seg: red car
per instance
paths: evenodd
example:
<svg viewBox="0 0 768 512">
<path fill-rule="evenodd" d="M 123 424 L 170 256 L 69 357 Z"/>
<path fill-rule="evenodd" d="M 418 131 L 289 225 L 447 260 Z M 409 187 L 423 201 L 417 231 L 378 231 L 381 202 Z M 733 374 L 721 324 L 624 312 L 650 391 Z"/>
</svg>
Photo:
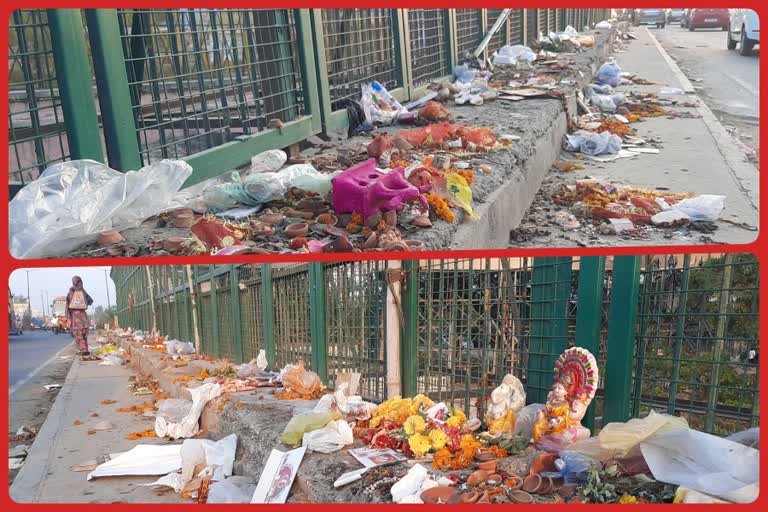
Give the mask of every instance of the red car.
<svg viewBox="0 0 768 512">
<path fill-rule="evenodd" d="M 729 9 L 691 9 L 687 16 L 686 25 L 690 32 L 697 29 L 706 28 L 719 28 L 724 31 L 729 30 L 730 18 Z"/>
</svg>

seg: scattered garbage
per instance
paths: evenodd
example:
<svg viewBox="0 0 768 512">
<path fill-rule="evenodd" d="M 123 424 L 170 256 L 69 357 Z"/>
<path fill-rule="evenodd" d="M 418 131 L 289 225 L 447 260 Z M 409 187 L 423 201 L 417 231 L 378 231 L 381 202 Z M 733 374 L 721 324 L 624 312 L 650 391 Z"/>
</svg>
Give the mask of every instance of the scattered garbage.
<svg viewBox="0 0 768 512">
<path fill-rule="evenodd" d="M 606 62 L 599 68 L 595 76 L 595 81 L 599 84 L 607 84 L 613 87 L 617 87 L 621 82 L 621 68 L 614 62 Z"/>
<path fill-rule="evenodd" d="M 331 422 L 341 418 L 339 413 L 313 413 L 301 413 L 293 416 L 286 426 L 280 439 L 283 444 L 294 447 L 301 445 L 304 434 L 321 429 Z"/>
<path fill-rule="evenodd" d="M 43 385 L 43 386 L 45 389 L 50 391 L 51 390 L 60 389 L 62 386 L 62 384 L 46 384 L 48 385 Z"/>
<path fill-rule="evenodd" d="M 185 162 L 178 160 L 161 160 L 137 171 L 119 172 L 93 160 L 72 160 L 51 165 L 35 180 L 27 184 L 9 203 L 9 223 L 10 253 L 19 259 L 61 257 L 87 243 L 95 241 L 100 232 L 112 229 L 117 231 L 137 226 L 146 219 L 159 213 L 170 206 L 175 195 L 192 172 L 192 168 Z"/>
<path fill-rule="evenodd" d="M 658 93 L 658 94 L 663 95 L 682 95 L 687 94 L 683 90 L 679 88 L 669 87 L 665 87 L 661 89 L 660 89 Z"/>
<path fill-rule="evenodd" d="M 304 433 L 302 444 L 310 450 L 325 453 L 331 453 L 337 451 L 354 442 L 353 432 L 348 422 L 342 419 L 329 421 L 323 428 Z"/>
<path fill-rule="evenodd" d="M 256 488 L 256 483 L 252 478 L 241 476 L 231 476 L 223 480 L 215 482 L 210 485 L 206 503 L 250 503 L 252 497 Z"/>
<path fill-rule="evenodd" d="M 494 66 L 504 64 L 517 66 L 524 62 L 527 63 L 533 63 L 537 58 L 536 53 L 529 47 L 521 45 L 505 45 L 496 54 L 493 59 Z"/>
<path fill-rule="evenodd" d="M 167 353 L 171 355 L 180 355 L 191 354 L 195 353 L 195 349 L 193 344 L 191 343 L 172 339 L 165 342 L 167 349 Z"/>
<path fill-rule="evenodd" d="M 99 365 L 102 366 L 120 366 L 126 363 L 126 359 L 116 355 L 112 354 L 103 358 Z"/>
<path fill-rule="evenodd" d="M 173 445 L 138 445 L 127 451 L 101 464 L 94 470 L 87 475 L 87 481 L 98 477 L 117 476 L 143 476 L 162 475 L 177 471 L 182 468 L 181 444 Z"/>
<path fill-rule="evenodd" d="M 577 151 L 589 155 L 616 154 L 621 150 L 622 140 L 619 136 L 607 132 L 596 133 L 583 130 L 579 130 L 570 135 L 566 135 L 567 147 L 568 151 Z"/>
<path fill-rule="evenodd" d="M 392 124 L 408 115 L 408 111 L 395 99 L 383 85 L 375 81 L 362 86 L 362 94 L 361 103 L 363 107 L 367 121 L 371 125 L 375 124 L 386 125 Z"/>
<path fill-rule="evenodd" d="M 193 437 L 199 430 L 198 420 L 203 409 L 208 402 L 221 394 L 221 385 L 214 383 L 207 383 L 195 388 L 188 388 L 192 401 L 177 399 L 170 399 L 159 402 L 155 425 L 155 431 L 158 437 L 168 437 L 174 439 Z"/>
</svg>

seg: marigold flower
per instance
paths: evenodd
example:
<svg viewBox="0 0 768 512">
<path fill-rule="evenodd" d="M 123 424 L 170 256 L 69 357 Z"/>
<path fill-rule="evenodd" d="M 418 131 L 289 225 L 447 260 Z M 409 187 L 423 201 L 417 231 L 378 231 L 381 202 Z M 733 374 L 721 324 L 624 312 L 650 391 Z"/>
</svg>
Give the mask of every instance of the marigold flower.
<svg viewBox="0 0 768 512">
<path fill-rule="evenodd" d="M 417 433 L 408 438 L 408 443 L 410 448 L 416 456 L 422 456 L 428 452 L 431 448 L 431 446 L 429 438 L 423 434 Z"/>
<path fill-rule="evenodd" d="M 441 449 L 445 447 L 449 439 L 447 435 L 440 429 L 437 428 L 430 431 L 428 435 L 431 445 L 433 449 L 437 450 Z"/>
<path fill-rule="evenodd" d="M 420 416 L 416 415 L 412 415 L 405 420 L 404 427 L 405 432 L 410 436 L 415 434 L 424 432 L 426 427 L 426 423 L 424 419 Z"/>
</svg>

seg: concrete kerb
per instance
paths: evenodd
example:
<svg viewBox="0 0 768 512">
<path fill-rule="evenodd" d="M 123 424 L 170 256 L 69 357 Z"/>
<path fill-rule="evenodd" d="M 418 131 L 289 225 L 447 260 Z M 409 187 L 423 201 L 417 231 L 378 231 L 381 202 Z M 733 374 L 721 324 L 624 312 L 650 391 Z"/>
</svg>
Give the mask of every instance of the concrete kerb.
<svg viewBox="0 0 768 512">
<path fill-rule="evenodd" d="M 704 122 L 714 139 L 719 151 L 723 157 L 733 178 L 748 199 L 751 207 L 757 212 L 759 211 L 759 174 L 755 166 L 746 160 L 744 154 L 734 144 L 734 137 L 725 128 L 705 102 L 696 93 L 696 89 L 677 64 L 661 45 L 653 33 L 648 28 L 644 27 L 659 52 L 674 74 L 684 92 L 699 102 L 698 110 Z"/>
<path fill-rule="evenodd" d="M 279 441 L 285 427 L 292 417 L 303 412 L 311 412 L 318 400 L 278 400 L 272 393 L 272 387 L 253 391 L 230 393 L 217 398 L 208 403 L 204 409 L 200 421 L 201 428 L 210 439 L 218 440 L 232 433 L 238 434 L 238 444 L 233 473 L 258 479 L 273 448 L 285 451 L 291 449 Z M 323 503 L 360 501 L 359 487 L 351 486 L 347 489 L 338 490 L 333 488 L 333 481 L 344 472 L 359 468 L 360 464 L 344 450 L 330 454 L 307 452 L 295 480 L 289 502 Z M 207 361 L 195 360 L 180 368 L 173 367 L 174 363 L 163 360 L 164 353 L 138 347 L 122 339 L 119 344 L 130 354 L 130 365 L 139 375 L 156 379 L 160 388 L 170 397 L 191 399 L 186 388 L 201 385 L 198 381 L 172 383 L 175 378 L 194 375 L 205 369 L 210 371 L 217 366 Z"/>
<path fill-rule="evenodd" d="M 34 503 L 38 501 L 43 482 L 48 476 L 49 468 L 53 451 L 52 447 L 64 427 L 65 411 L 73 397 L 73 383 L 77 380 L 81 362 L 75 357 L 64 382 L 58 393 L 46 418 L 29 450 L 24 463 L 9 489 L 9 495 L 12 500 L 19 503 Z"/>
</svg>

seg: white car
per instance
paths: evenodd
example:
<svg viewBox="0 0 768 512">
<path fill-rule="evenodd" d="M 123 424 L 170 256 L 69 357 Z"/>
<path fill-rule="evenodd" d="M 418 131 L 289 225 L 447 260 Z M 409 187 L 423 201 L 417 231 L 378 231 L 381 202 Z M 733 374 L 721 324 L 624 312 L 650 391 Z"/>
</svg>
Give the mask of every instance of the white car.
<svg viewBox="0 0 768 512">
<path fill-rule="evenodd" d="M 759 43 L 759 19 L 758 15 L 754 10 L 746 9 L 730 9 L 730 22 L 727 40 L 727 47 L 730 51 L 736 49 L 737 45 L 739 46 L 740 54 L 746 56 L 751 55 L 753 47 Z"/>
</svg>

